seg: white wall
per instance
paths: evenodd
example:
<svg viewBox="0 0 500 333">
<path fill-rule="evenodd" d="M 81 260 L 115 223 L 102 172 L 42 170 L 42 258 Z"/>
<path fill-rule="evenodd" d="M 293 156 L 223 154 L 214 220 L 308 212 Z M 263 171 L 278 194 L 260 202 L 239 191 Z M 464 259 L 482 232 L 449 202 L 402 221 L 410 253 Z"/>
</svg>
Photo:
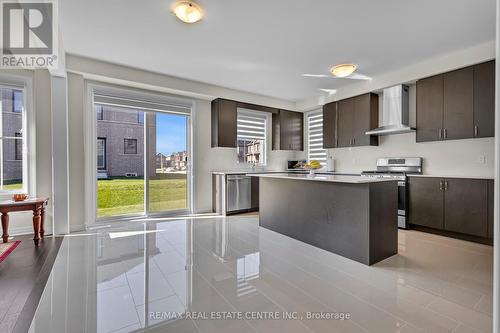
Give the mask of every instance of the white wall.
<svg viewBox="0 0 500 333">
<path fill-rule="evenodd" d="M 84 80 L 83 76 L 69 72 L 67 77 L 68 83 L 68 133 L 69 155 L 69 222 L 71 231 L 84 229 L 84 220 L 85 180 L 84 141 L 84 122 L 85 98 L 86 94 Z"/>
<path fill-rule="evenodd" d="M 375 169 L 376 159 L 382 157 L 424 157 L 424 173 L 432 175 L 459 176 L 477 176 L 493 178 L 495 153 L 494 148 L 494 138 L 472 139 L 422 143 L 416 143 L 415 132 L 411 133 L 385 136 L 379 137 L 379 146 L 329 149 L 326 154 L 334 157 L 336 170 L 343 172 L 358 172 Z M 409 93 L 410 97 L 410 124 L 415 127 L 416 107 L 416 92 L 415 85 L 411 85 Z M 383 104 L 381 95 L 379 101 L 380 122 Z M 480 157 L 485 157 L 485 162 L 480 161 Z"/>
</svg>

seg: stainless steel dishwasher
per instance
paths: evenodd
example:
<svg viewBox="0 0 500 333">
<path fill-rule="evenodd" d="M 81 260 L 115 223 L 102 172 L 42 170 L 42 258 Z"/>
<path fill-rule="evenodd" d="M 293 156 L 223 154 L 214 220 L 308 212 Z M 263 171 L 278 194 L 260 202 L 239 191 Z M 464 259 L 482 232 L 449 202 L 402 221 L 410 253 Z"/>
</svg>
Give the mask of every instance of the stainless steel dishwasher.
<svg viewBox="0 0 500 333">
<path fill-rule="evenodd" d="M 248 210 L 252 208 L 251 196 L 252 188 L 251 176 L 239 175 L 227 175 L 226 202 L 226 212 L 229 213 L 238 211 L 243 210 Z"/>
</svg>

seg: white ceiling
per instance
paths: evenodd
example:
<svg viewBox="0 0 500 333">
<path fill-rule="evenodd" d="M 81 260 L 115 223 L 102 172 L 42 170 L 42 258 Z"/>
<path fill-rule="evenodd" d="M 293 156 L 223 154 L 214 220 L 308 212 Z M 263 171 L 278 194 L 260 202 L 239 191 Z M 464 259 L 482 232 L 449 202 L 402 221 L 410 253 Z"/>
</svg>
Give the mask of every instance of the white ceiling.
<svg viewBox="0 0 500 333">
<path fill-rule="evenodd" d="M 70 53 L 245 91 L 294 101 L 317 95 L 320 88 L 333 89 L 352 83 L 352 80 L 301 77 L 301 73 L 327 73 L 330 66 L 337 63 L 352 62 L 358 64 L 360 73 L 373 76 L 419 62 L 432 57 L 492 40 L 495 35 L 495 0 L 243 0 L 197 0 L 205 11 L 205 18 L 197 24 L 187 25 L 179 21 L 170 12 L 171 0 L 60 0 L 60 18 L 64 48 Z"/>
</svg>

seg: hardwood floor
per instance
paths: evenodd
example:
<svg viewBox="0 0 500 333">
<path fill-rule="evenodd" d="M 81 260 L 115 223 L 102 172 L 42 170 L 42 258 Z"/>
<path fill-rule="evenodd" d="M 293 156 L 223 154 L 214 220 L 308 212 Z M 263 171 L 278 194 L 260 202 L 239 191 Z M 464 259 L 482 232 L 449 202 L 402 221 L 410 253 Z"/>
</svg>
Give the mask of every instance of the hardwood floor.
<svg viewBox="0 0 500 333">
<path fill-rule="evenodd" d="M 32 239 L 34 235 L 25 235 L 21 236 L 16 236 L 14 240 L 22 240 L 18 246 L 0 265 L 0 333 L 9 332 L 27 332 L 55 259 L 63 238 L 59 237 L 45 236 L 44 240 L 40 242 L 39 246 L 35 247 Z"/>
</svg>

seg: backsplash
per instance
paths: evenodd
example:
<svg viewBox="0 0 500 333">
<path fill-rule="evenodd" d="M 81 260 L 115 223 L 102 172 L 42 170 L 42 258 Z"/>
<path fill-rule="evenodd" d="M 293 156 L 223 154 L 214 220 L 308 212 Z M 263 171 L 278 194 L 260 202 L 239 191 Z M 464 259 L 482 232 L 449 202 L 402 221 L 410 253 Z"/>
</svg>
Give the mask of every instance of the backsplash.
<svg viewBox="0 0 500 333">
<path fill-rule="evenodd" d="M 494 173 L 494 138 L 473 139 L 422 143 L 416 143 L 415 133 L 407 133 L 380 137 L 379 146 L 329 149 L 326 154 L 335 158 L 335 170 L 343 172 L 358 172 L 375 169 L 376 159 L 382 157 L 423 157 L 423 174 L 492 177 Z"/>
</svg>

